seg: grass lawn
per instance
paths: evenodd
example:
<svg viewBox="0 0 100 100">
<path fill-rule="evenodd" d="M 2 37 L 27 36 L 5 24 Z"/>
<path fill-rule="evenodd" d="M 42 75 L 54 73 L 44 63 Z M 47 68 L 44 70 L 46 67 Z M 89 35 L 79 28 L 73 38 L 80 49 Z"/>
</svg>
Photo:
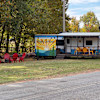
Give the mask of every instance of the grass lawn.
<svg viewBox="0 0 100 100">
<path fill-rule="evenodd" d="M 49 60 L 38 60 L 37 62 L 37 60 L 21 62 L 19 63 L 20 62 L 14 63 L 6 63 L 0 64 L 0 84 L 4 83 L 13 82 L 24 80 L 31 80 L 31 79 L 33 80 L 47 78 L 62 76 L 65 76 L 71 74 L 78 73 L 90 70 L 100 70 L 100 59 L 70 59 L 58 60 L 54 60 L 56 59 L 52 60 L 51 59 Z"/>
</svg>

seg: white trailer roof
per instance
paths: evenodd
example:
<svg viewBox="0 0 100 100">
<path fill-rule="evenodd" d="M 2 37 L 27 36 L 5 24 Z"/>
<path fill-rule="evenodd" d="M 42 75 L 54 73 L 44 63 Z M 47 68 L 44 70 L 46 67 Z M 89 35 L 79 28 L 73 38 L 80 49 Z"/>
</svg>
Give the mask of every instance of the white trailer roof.
<svg viewBox="0 0 100 100">
<path fill-rule="evenodd" d="M 76 33 L 64 32 L 66 33 L 61 33 L 57 35 L 59 36 L 100 36 L 100 32 L 80 32 Z"/>
<path fill-rule="evenodd" d="M 100 36 L 100 32 L 78 32 L 74 33 L 70 32 L 64 32 L 66 33 L 53 34 L 37 34 L 34 36 Z"/>
</svg>

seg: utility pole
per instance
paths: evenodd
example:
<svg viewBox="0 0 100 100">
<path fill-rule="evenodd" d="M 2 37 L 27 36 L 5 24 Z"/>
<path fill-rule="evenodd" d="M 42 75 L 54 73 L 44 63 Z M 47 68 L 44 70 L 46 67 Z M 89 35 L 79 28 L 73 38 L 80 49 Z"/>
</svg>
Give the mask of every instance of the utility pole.
<svg viewBox="0 0 100 100">
<path fill-rule="evenodd" d="M 65 0 L 62 0 L 63 2 L 63 34 L 65 31 L 65 3 L 66 5 Z"/>
<path fill-rule="evenodd" d="M 80 30 L 80 26 L 79 28 L 80 24 L 79 26 L 80 23 L 78 23 L 78 33 Z"/>
</svg>

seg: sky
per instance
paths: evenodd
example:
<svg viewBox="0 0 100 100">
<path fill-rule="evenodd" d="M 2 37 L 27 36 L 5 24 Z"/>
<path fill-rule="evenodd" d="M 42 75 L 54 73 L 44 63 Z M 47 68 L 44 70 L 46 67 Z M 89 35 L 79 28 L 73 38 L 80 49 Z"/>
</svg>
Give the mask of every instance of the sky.
<svg viewBox="0 0 100 100">
<path fill-rule="evenodd" d="M 68 9 L 66 12 L 70 17 L 77 17 L 75 18 L 79 20 L 80 18 L 80 16 L 82 16 L 87 13 L 87 12 L 92 11 L 94 12 L 96 16 L 100 23 L 100 0 L 69 0 L 69 4 Z"/>
</svg>

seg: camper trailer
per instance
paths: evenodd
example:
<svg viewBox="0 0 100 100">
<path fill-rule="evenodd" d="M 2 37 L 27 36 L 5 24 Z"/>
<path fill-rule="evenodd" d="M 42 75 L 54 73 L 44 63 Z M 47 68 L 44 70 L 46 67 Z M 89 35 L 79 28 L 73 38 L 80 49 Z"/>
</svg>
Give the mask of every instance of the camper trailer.
<svg viewBox="0 0 100 100">
<path fill-rule="evenodd" d="M 69 55 L 69 57 L 73 56 L 77 56 L 86 57 L 86 56 L 93 57 L 99 57 L 100 55 L 100 32 L 91 32 L 77 33 L 73 33 L 65 32 L 67 33 L 53 34 L 41 34 L 35 35 L 35 52 L 37 56 L 50 56 L 55 57 L 59 54 L 64 54 L 64 56 L 68 57 Z"/>
</svg>

